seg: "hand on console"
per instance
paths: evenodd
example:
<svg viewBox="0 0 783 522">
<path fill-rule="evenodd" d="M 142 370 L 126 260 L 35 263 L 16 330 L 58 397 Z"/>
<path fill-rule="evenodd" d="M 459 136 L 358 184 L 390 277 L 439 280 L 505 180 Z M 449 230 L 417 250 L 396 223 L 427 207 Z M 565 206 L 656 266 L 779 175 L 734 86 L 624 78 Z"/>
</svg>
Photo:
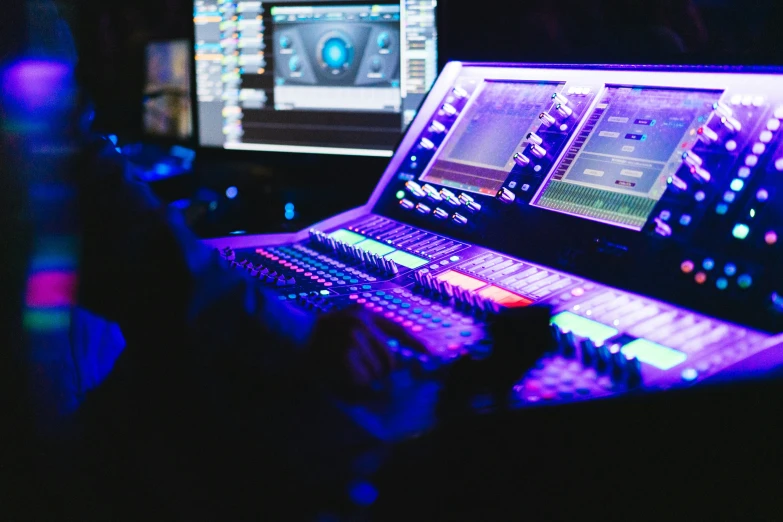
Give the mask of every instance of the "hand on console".
<svg viewBox="0 0 783 522">
<path fill-rule="evenodd" d="M 368 312 L 362 308 L 355 307 L 320 316 L 314 328 L 310 343 L 310 352 L 312 356 L 313 369 L 326 379 L 331 389 L 343 396 L 354 397 L 367 393 L 372 385 L 388 376 L 395 367 L 395 360 L 389 349 L 389 342 L 394 340 L 415 351 L 427 353 L 425 346 L 401 326 L 373 313 Z"/>
</svg>

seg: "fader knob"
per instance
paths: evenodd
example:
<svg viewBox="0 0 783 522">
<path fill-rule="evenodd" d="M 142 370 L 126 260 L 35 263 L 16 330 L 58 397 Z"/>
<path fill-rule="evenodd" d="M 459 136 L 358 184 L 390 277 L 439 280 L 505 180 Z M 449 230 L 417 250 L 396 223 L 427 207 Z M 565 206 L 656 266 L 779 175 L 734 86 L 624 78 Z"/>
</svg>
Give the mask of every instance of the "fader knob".
<svg viewBox="0 0 783 522">
<path fill-rule="evenodd" d="M 576 341 L 572 332 L 568 331 L 563 331 L 560 338 L 560 349 L 564 356 L 569 357 L 573 357 L 576 352 Z"/>
<path fill-rule="evenodd" d="M 548 151 L 539 145 L 533 144 L 532 144 L 530 148 L 530 150 L 531 154 L 540 159 L 545 157 L 547 152 Z"/>
<path fill-rule="evenodd" d="M 564 106 L 568 104 L 569 102 L 568 98 L 563 95 L 560 93 L 555 93 L 552 95 L 552 99 L 554 103 L 559 104 Z"/>
<path fill-rule="evenodd" d="M 499 190 L 497 195 L 497 199 L 498 199 L 503 203 L 510 204 L 514 202 L 516 197 L 514 193 L 505 187 L 504 187 Z"/>
<path fill-rule="evenodd" d="M 671 185 L 678 189 L 678 190 L 685 191 L 688 189 L 688 185 L 682 179 L 675 175 L 671 175 L 670 177 L 670 181 Z"/>
<path fill-rule="evenodd" d="M 452 105 L 447 103 L 442 106 L 442 110 L 445 114 L 449 116 L 453 116 L 457 114 L 457 109 Z"/>
<path fill-rule="evenodd" d="M 432 141 L 425 137 L 426 138 L 421 138 L 420 142 L 420 146 L 423 148 L 427 150 L 431 150 L 435 148 L 435 144 Z"/>
<path fill-rule="evenodd" d="M 517 152 L 514 156 L 513 158 L 516 164 L 522 167 L 529 165 L 530 161 L 530 159 L 525 155 L 520 152 Z"/>
<path fill-rule="evenodd" d="M 467 218 L 458 213 L 455 213 L 452 218 L 452 221 L 459 225 L 464 225 L 468 222 Z"/>
<path fill-rule="evenodd" d="M 461 203 L 465 205 L 474 202 L 474 198 L 464 193 L 460 193 L 459 197 L 458 198 Z"/>
<path fill-rule="evenodd" d="M 739 122 L 736 118 L 724 116 L 725 117 L 721 117 L 721 123 L 729 132 L 734 133 L 740 132 L 742 128 L 741 122 Z"/>
<path fill-rule="evenodd" d="M 444 188 L 440 192 L 441 197 L 448 203 L 453 206 L 456 207 L 460 206 L 460 201 L 454 193 L 449 190 Z"/>
<path fill-rule="evenodd" d="M 543 112 L 539 114 L 539 118 L 543 126 L 549 127 L 556 123 L 556 119 L 548 113 L 544 112 Z"/>
<path fill-rule="evenodd" d="M 641 370 L 641 364 L 636 356 L 628 356 L 625 364 L 626 378 L 626 384 L 630 387 L 635 387 L 641 384 L 642 379 Z"/>
<path fill-rule="evenodd" d="M 697 130 L 697 135 L 700 140 L 706 144 L 711 144 L 717 142 L 719 138 L 718 134 L 709 127 L 705 125 L 701 127 Z"/>
<path fill-rule="evenodd" d="M 656 216 L 655 221 L 656 226 L 655 230 L 656 234 L 660 235 L 664 237 L 668 237 L 672 235 L 672 228 L 666 223 L 662 220 Z"/>
<path fill-rule="evenodd" d="M 703 161 L 701 157 L 700 157 L 692 151 L 686 151 L 683 155 L 683 162 L 692 167 L 700 167 L 703 165 Z"/>
<path fill-rule="evenodd" d="M 543 139 L 540 136 L 533 132 L 527 133 L 526 140 L 529 142 L 536 145 L 540 145 L 543 143 Z"/>
<path fill-rule="evenodd" d="M 722 117 L 733 117 L 733 111 L 730 107 L 725 104 L 721 102 L 717 102 L 713 104 L 713 110 Z"/>
<path fill-rule="evenodd" d="M 422 188 L 426 194 L 429 199 L 435 202 L 439 202 L 443 199 L 440 194 L 435 188 L 428 184 L 424 184 Z"/>
<path fill-rule="evenodd" d="M 471 202 L 465 204 L 466 208 L 473 213 L 479 213 L 482 207 L 478 202 L 474 201 L 469 201 Z"/>
<path fill-rule="evenodd" d="M 409 210 L 413 209 L 415 205 L 414 204 L 414 203 L 409 200 L 405 199 L 401 199 L 403 200 L 400 200 L 400 204 L 404 209 Z"/>
</svg>

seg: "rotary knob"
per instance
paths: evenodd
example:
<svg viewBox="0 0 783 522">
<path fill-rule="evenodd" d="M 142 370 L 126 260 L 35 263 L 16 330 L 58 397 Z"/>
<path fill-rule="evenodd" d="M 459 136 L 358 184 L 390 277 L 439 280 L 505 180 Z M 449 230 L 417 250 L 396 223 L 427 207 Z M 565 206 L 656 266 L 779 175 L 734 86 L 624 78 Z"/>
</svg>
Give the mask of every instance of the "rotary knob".
<svg viewBox="0 0 783 522">
<path fill-rule="evenodd" d="M 549 127 L 556 123 L 556 119 L 548 113 L 544 112 L 543 112 L 539 114 L 539 119 L 544 126 Z"/>
<path fill-rule="evenodd" d="M 408 190 L 415 196 L 420 198 L 426 196 L 426 194 L 422 188 L 419 184 L 413 181 L 407 181 L 405 185 Z"/>
<path fill-rule="evenodd" d="M 505 187 L 502 187 L 499 191 L 496 197 L 503 203 L 508 204 L 512 204 L 515 200 L 515 195 L 512 191 Z"/>
<path fill-rule="evenodd" d="M 406 199 L 402 199 L 401 201 L 400 199 L 400 206 L 407 210 L 410 210 L 414 208 L 414 203 Z"/>
<path fill-rule="evenodd" d="M 656 225 L 655 232 L 659 235 L 664 237 L 668 237 L 672 235 L 672 229 L 670 225 L 669 225 L 660 218 L 656 217 L 654 221 Z"/>
<path fill-rule="evenodd" d="M 442 106 L 442 110 L 445 114 L 449 116 L 453 116 L 457 114 L 457 109 L 452 105 L 447 103 Z"/>
<path fill-rule="evenodd" d="M 540 146 L 541 145 L 532 144 L 530 148 L 530 153 L 534 156 L 540 159 L 544 158 L 546 156 L 547 150 Z"/>
<path fill-rule="evenodd" d="M 422 188 L 426 195 L 429 199 L 435 202 L 441 202 L 443 199 L 437 190 L 429 184 L 422 185 Z"/>
<path fill-rule="evenodd" d="M 440 208 L 436 208 L 433 213 L 434 216 L 438 219 L 444 220 L 448 218 L 449 216 L 448 212 Z"/>
<path fill-rule="evenodd" d="M 520 152 L 517 152 L 514 156 L 513 158 L 516 164 L 522 167 L 529 165 L 530 161 L 530 160 L 527 156 Z"/>
<path fill-rule="evenodd" d="M 458 86 L 455 86 L 452 90 L 453 94 L 459 99 L 463 99 L 467 97 L 468 96 L 468 92 L 464 89 Z"/>
<path fill-rule="evenodd" d="M 444 188 L 445 189 L 441 189 L 440 194 L 443 199 L 452 206 L 459 207 L 461 204 L 459 200 L 455 194 L 449 190 Z"/>
<path fill-rule="evenodd" d="M 533 132 L 529 132 L 526 137 L 526 140 L 532 144 L 537 145 L 542 145 L 543 141 L 543 140 L 540 136 Z"/>
<path fill-rule="evenodd" d="M 719 140 L 718 134 L 709 127 L 705 125 L 701 127 L 697 130 L 697 135 L 700 140 L 706 144 L 713 144 Z"/>
<path fill-rule="evenodd" d="M 566 118 L 570 117 L 573 113 L 573 110 L 566 105 L 564 104 L 557 104 L 555 107 L 556 111 L 563 117 Z"/>
<path fill-rule="evenodd" d="M 420 213 L 425 215 L 430 213 L 431 211 L 430 207 L 422 203 L 420 203 L 416 205 L 416 210 Z"/>
<path fill-rule="evenodd" d="M 430 140 L 425 137 L 420 139 L 420 146 L 425 149 L 428 150 L 432 150 L 435 148 L 435 144 Z"/>
<path fill-rule="evenodd" d="M 455 213 L 452 217 L 452 221 L 459 225 L 466 225 L 468 221 L 467 218 L 458 213 Z"/>
<path fill-rule="evenodd" d="M 552 99 L 554 103 L 559 104 L 564 106 L 568 105 L 569 101 L 568 98 L 561 94 L 556 92 L 552 95 Z"/>
</svg>

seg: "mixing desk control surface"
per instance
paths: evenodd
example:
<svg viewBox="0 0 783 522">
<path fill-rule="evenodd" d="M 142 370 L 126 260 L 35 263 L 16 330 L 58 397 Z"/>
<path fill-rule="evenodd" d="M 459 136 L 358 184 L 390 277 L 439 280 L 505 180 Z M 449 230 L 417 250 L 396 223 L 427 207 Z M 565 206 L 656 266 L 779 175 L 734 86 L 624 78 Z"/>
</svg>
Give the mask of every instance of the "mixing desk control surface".
<svg viewBox="0 0 783 522">
<path fill-rule="evenodd" d="M 425 341 L 430 355 L 415 354 L 391 341 L 390 348 L 418 372 L 435 372 L 464 355 L 487 353 L 485 325 L 501 309 L 540 305 L 552 308 L 553 348 L 509 390 L 514 405 L 521 407 L 689 385 L 731 370 L 732 366 L 758 353 L 776 351 L 783 328 L 783 278 L 780 274 L 783 204 L 779 200 L 783 186 L 783 73 L 777 70 L 520 66 L 451 63 L 446 67 L 405 136 L 368 203 L 294 235 L 241 237 L 210 240 L 227 262 L 274 287 L 281 298 L 321 312 L 357 304 L 404 326 Z"/>
</svg>

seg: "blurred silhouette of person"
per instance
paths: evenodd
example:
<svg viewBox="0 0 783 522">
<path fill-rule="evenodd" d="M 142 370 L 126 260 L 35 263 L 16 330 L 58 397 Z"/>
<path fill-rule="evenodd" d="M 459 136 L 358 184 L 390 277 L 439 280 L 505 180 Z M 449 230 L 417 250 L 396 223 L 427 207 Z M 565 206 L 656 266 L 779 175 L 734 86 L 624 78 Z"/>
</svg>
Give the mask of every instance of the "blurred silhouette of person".
<svg viewBox="0 0 783 522">
<path fill-rule="evenodd" d="M 28 34 L 2 40 L 0 71 L 3 87 L 0 107 L 5 172 L 3 226 L 21 246 L 4 266 L 12 286 L 10 295 L 17 327 L 8 342 L 29 368 L 37 431 L 55 438 L 73 436 L 67 475 L 60 474 L 60 508 L 73 507 L 72 519 L 133 520 L 152 517 L 170 520 L 258 519 L 295 520 L 313 515 L 312 509 L 340 498 L 353 473 L 351 456 L 379 443 L 331 399 L 354 400 L 389 373 L 394 363 L 385 343 L 392 337 L 416 349 L 424 348 L 400 326 L 362 310 L 352 309 L 317 317 L 278 300 L 243 272 L 231 271 L 185 227 L 181 217 L 158 201 L 146 186 L 130 181 L 124 161 L 109 140 L 87 134 L 92 117 L 78 105 L 82 98 L 73 76 L 76 57 L 72 37 L 50 2 L 36 2 L 35 17 L 25 18 L 24 9 L 10 10 L 5 21 L 29 28 Z M 64 423 L 55 410 L 68 374 L 80 370 L 69 363 L 73 310 L 83 307 L 120 324 L 128 344 L 105 383 L 90 394 L 78 415 Z M 50 499 L 48 518 L 57 518 L 56 500 Z M 25 324 L 25 344 L 19 323 Z"/>
</svg>

